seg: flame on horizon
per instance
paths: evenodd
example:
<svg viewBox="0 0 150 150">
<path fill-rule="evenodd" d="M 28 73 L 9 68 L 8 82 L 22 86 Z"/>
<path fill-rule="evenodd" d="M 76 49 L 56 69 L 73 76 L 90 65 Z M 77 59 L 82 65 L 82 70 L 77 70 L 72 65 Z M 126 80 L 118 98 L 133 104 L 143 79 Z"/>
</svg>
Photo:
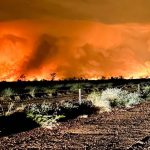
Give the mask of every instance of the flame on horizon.
<svg viewBox="0 0 150 150">
<path fill-rule="evenodd" d="M 150 68 L 150 25 L 142 24 L 124 24 L 108 25 L 95 22 L 58 20 L 52 20 L 48 22 L 34 22 L 24 21 L 1 23 L 0 26 L 0 81 L 4 80 L 9 81 L 18 80 L 20 76 L 24 74 L 27 80 L 40 79 L 50 79 L 50 74 L 54 72 L 57 74 L 55 79 L 61 79 L 75 77 L 80 77 L 92 79 L 97 79 L 103 76 L 107 77 L 116 76 L 123 76 L 127 78 L 133 77 L 134 78 L 149 76 Z"/>
</svg>

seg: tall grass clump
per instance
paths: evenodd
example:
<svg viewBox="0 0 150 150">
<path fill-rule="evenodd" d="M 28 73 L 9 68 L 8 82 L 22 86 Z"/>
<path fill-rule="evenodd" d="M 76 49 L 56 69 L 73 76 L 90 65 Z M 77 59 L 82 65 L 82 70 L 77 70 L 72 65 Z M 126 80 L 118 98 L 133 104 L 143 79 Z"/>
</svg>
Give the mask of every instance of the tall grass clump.
<svg viewBox="0 0 150 150">
<path fill-rule="evenodd" d="M 4 89 L 1 93 L 1 96 L 5 97 L 9 97 L 15 94 L 15 92 L 10 88 L 6 88 L 8 89 Z"/>
<path fill-rule="evenodd" d="M 10 103 L 9 103 L 7 112 L 5 114 L 6 116 L 10 115 L 14 113 L 14 111 L 15 107 L 14 109 L 15 104 L 12 102 Z"/>
<path fill-rule="evenodd" d="M 37 88 L 36 87 L 28 86 L 30 87 L 26 87 L 25 89 L 29 95 L 30 94 L 33 98 L 34 97 L 37 90 Z"/>
</svg>

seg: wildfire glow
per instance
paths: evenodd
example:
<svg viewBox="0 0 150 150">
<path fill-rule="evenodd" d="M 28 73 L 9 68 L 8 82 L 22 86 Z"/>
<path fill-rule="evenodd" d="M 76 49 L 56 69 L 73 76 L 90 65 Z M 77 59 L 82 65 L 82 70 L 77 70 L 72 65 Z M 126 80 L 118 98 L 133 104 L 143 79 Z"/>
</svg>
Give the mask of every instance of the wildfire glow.
<svg viewBox="0 0 150 150">
<path fill-rule="evenodd" d="M 136 78 L 141 77 L 149 76 L 150 68 L 150 25 L 146 24 L 118 24 L 108 25 L 95 22 L 80 21 L 60 20 L 53 19 L 46 21 L 44 19 L 40 21 L 23 21 L 5 22 L 0 24 L 0 81 L 5 80 L 10 81 L 17 80 L 23 73 L 26 77 L 26 80 L 32 80 L 36 78 L 40 80 L 43 79 L 49 79 L 51 73 L 56 72 L 56 79 L 60 79 L 72 77 L 80 77 L 94 79 L 100 78 L 102 76 L 108 77 L 113 76 L 123 76 L 127 78 L 132 77 Z"/>
</svg>

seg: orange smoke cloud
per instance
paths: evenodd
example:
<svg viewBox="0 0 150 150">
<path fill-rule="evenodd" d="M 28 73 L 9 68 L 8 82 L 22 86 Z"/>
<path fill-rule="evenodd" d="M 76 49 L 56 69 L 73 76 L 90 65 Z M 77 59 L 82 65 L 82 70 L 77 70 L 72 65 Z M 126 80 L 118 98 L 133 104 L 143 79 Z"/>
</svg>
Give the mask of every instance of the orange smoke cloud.
<svg viewBox="0 0 150 150">
<path fill-rule="evenodd" d="M 20 75 L 24 74 L 27 80 L 31 80 L 35 78 L 40 79 L 49 79 L 52 72 L 56 72 L 58 79 L 73 77 L 100 78 L 100 76 L 107 76 L 105 77 L 115 76 L 134 77 L 149 76 L 150 66 L 150 25 L 138 24 L 124 24 L 108 25 L 95 22 L 78 21 L 56 20 L 51 20 L 47 21 L 42 20 L 40 21 L 24 21 L 1 23 L 0 28 L 0 80 L 17 80 Z"/>
</svg>

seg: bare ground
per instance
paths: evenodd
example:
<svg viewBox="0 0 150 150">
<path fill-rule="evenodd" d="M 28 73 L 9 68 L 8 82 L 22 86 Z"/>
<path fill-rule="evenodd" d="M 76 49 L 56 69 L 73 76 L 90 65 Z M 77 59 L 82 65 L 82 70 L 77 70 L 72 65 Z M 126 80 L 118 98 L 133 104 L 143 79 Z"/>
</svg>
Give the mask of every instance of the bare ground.
<svg viewBox="0 0 150 150">
<path fill-rule="evenodd" d="M 10 150 L 25 149 L 39 149 L 62 150 L 66 149 L 69 150 L 125 150 L 129 148 L 135 150 L 150 150 L 150 102 L 145 102 L 127 110 L 114 110 L 108 113 L 94 114 L 87 118 L 83 118 L 79 117 L 73 120 L 70 120 L 66 122 L 60 122 L 58 126 L 53 129 L 36 128 L 32 130 L 0 138 L 0 150 L 7 150 L 12 149 Z"/>
</svg>

